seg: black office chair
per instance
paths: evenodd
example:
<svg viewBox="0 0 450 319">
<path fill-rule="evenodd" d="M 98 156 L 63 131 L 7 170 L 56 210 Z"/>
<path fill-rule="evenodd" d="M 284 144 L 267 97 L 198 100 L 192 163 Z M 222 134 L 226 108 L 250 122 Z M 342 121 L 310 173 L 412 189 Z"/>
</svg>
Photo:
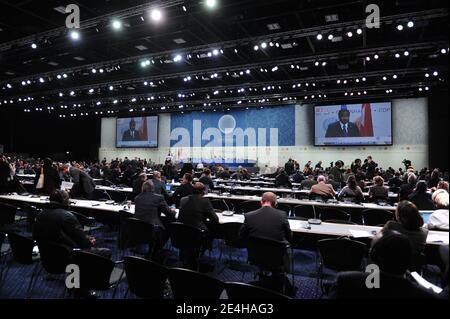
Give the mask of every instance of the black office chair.
<svg viewBox="0 0 450 319">
<path fill-rule="evenodd" d="M 309 200 L 313 200 L 314 201 L 326 203 L 329 200 L 333 198 L 328 196 L 315 194 L 314 193 L 310 193 L 309 196 Z"/>
<path fill-rule="evenodd" d="M 2 282 L 4 269 L 5 267 L 5 263 L 6 257 L 9 251 L 9 247 L 5 244 L 6 236 L 8 236 L 4 233 L 0 232 L 0 288 Z"/>
<path fill-rule="evenodd" d="M 135 218 L 130 218 L 123 220 L 121 225 L 122 247 L 124 249 L 135 248 L 141 245 L 149 245 L 149 249 L 147 257 L 151 258 L 154 254 L 156 245 L 155 232 L 156 226 Z"/>
<path fill-rule="evenodd" d="M 376 226 L 383 225 L 383 226 L 389 221 L 394 220 L 394 215 L 392 212 L 384 210 L 367 209 L 367 210 L 362 211 L 361 216 L 362 214 L 363 224 L 369 226 Z"/>
<path fill-rule="evenodd" d="M 61 276 L 62 281 L 66 274 L 66 266 L 72 263 L 71 258 L 71 254 L 72 250 L 65 246 L 58 243 L 51 242 L 47 241 L 37 241 L 37 245 L 39 249 L 40 257 L 40 263 L 42 267 L 37 271 L 39 264 L 36 264 L 35 268 L 33 272 L 28 293 L 29 295 L 31 294 L 39 276 L 43 269 L 49 274 Z M 65 296 L 66 288 L 63 291 L 63 296 Z"/>
<path fill-rule="evenodd" d="M 164 291 L 168 277 L 168 270 L 166 267 L 146 259 L 132 256 L 124 257 L 124 264 L 126 276 L 128 284 L 128 288 L 124 298 L 126 298 L 130 290 L 136 297 L 147 299 L 164 299 Z"/>
<path fill-rule="evenodd" d="M 320 219 L 325 222 L 329 220 L 335 220 L 350 221 L 351 217 L 350 214 L 347 213 L 339 209 L 334 208 L 324 207 L 325 208 L 320 208 Z"/>
<path fill-rule="evenodd" d="M 320 263 L 318 266 L 318 285 L 322 288 L 322 292 L 324 292 L 323 281 L 323 269 L 326 268 L 339 272 L 346 271 L 361 271 L 363 268 L 363 260 L 367 255 L 367 245 L 358 241 L 355 241 L 345 237 L 344 238 L 319 240 L 317 243 L 319 256 L 320 256 Z"/>
<path fill-rule="evenodd" d="M 206 232 L 199 228 L 187 225 L 180 223 L 177 222 L 169 224 L 169 232 L 171 240 L 172 246 L 178 249 L 180 253 L 180 257 L 185 266 L 198 270 L 199 265 L 198 261 L 200 257 L 203 248 L 205 244 Z"/>
<path fill-rule="evenodd" d="M 118 285 L 123 278 L 124 273 L 124 269 L 117 266 L 123 263 L 122 261 L 114 262 L 109 259 L 93 253 L 80 250 L 72 250 L 72 262 L 79 267 L 80 275 L 80 289 L 87 290 L 105 291 L 114 288 L 112 299 L 114 299 Z"/>
<path fill-rule="evenodd" d="M 315 218 L 315 207 L 312 205 L 297 205 L 299 206 L 295 206 L 293 210 L 293 215 L 298 218 L 306 220 Z"/>
<path fill-rule="evenodd" d="M 20 216 L 18 220 L 19 222 L 25 220 L 27 223 L 27 231 L 32 232 L 37 215 L 41 212 L 41 209 L 38 209 L 38 208 L 27 203 L 20 203 L 19 208 L 21 209 L 17 210 L 16 217 L 16 222 L 17 220 L 17 216 Z"/>
<path fill-rule="evenodd" d="M 261 208 L 261 204 L 257 201 L 245 201 L 241 203 L 241 209 L 242 213 L 246 213 L 251 212 L 257 210 Z"/>
<path fill-rule="evenodd" d="M 13 225 L 15 222 L 15 218 L 17 210 L 17 207 L 14 206 L 9 204 L 1 203 L 0 204 L 0 230 L 4 230 L 7 231 L 9 230 L 9 226 Z"/>
<path fill-rule="evenodd" d="M 232 261 L 232 249 L 241 249 L 246 248 L 246 244 L 244 240 L 240 239 L 239 235 L 243 224 L 241 223 L 234 222 L 232 223 L 225 223 L 219 225 L 220 232 L 224 240 L 225 245 L 229 248 L 229 260 Z M 223 252 L 221 248 L 219 260 L 221 260 Z"/>
<path fill-rule="evenodd" d="M 71 211 L 70 211 L 77 219 L 79 223 L 83 226 L 83 231 L 88 234 L 92 234 L 91 233 L 95 225 L 95 219 L 92 217 L 87 216 L 77 212 Z"/>
<path fill-rule="evenodd" d="M 221 281 L 207 275 L 190 270 L 178 268 L 169 269 L 169 279 L 174 298 L 178 300 L 179 299 L 189 300 L 194 299 L 207 299 L 218 300 L 224 289 L 224 283 Z"/>
<path fill-rule="evenodd" d="M 13 258 L 14 262 L 23 265 L 30 265 L 39 260 L 39 256 L 33 256 L 33 250 L 36 245 L 35 241 L 32 239 L 18 234 L 13 232 L 7 232 L 7 238 L 9 245 L 11 254 Z M 7 264 L 7 266 L 4 270 L 3 274 L 3 278 L 5 281 L 11 264 Z M 34 270 L 33 270 L 31 279 L 29 283 L 28 292 L 31 286 L 33 278 Z M 4 257 L 6 263 L 6 254 Z"/>
<path fill-rule="evenodd" d="M 278 204 L 276 208 L 279 210 L 281 210 L 285 212 L 286 212 L 287 216 L 289 217 L 292 210 L 291 206 L 286 204 Z"/>
<path fill-rule="evenodd" d="M 252 265 L 258 267 L 258 274 L 261 280 L 263 274 L 266 272 L 270 272 L 274 274 L 280 274 L 283 279 L 282 292 L 286 293 L 286 283 L 285 276 L 288 272 L 290 267 L 294 268 L 288 263 L 293 261 L 292 257 L 289 261 L 288 250 L 291 246 L 284 242 L 275 241 L 270 239 L 262 238 L 250 237 L 247 241 L 248 262 Z M 293 282 L 295 282 L 294 273 L 292 270 Z"/>
<path fill-rule="evenodd" d="M 247 299 L 256 300 L 260 299 L 269 300 L 281 300 L 286 299 L 288 300 L 292 298 L 278 293 L 274 291 L 263 288 L 256 286 L 244 283 L 232 282 L 226 282 L 225 285 L 225 289 L 229 300 L 249 300 Z"/>
</svg>

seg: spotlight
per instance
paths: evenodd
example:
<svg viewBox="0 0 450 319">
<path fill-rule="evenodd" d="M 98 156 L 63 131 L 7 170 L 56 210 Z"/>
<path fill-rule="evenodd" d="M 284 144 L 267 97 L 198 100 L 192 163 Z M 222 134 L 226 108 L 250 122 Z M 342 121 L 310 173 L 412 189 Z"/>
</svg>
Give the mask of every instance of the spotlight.
<svg viewBox="0 0 450 319">
<path fill-rule="evenodd" d="M 70 32 L 70 35 L 71 39 L 77 41 L 75 40 L 79 40 L 80 36 L 79 32 L 74 30 Z"/>
<path fill-rule="evenodd" d="M 250 70 L 246 70 L 246 74 L 250 74 L 252 72 Z"/>
<path fill-rule="evenodd" d="M 375 54 L 374 57 L 374 59 L 379 59 L 379 55 L 377 54 Z"/>
<path fill-rule="evenodd" d="M 323 39 L 323 35 L 322 34 L 318 34 L 316 38 L 318 39 L 316 40 L 322 40 Z"/>
<path fill-rule="evenodd" d="M 97 70 L 95 68 L 90 71 L 94 74 L 97 73 Z"/>
<path fill-rule="evenodd" d="M 358 35 L 361 35 L 363 32 L 364 31 L 360 28 L 359 27 L 356 31 Z"/>
<path fill-rule="evenodd" d="M 254 51 L 258 51 L 259 50 L 259 46 L 257 45 L 254 46 Z"/>
<path fill-rule="evenodd" d="M 402 31 L 404 29 L 403 25 L 399 24 L 398 26 L 397 24 L 397 29 L 398 31 Z"/>
<path fill-rule="evenodd" d="M 118 30 L 119 30 L 122 28 L 122 24 L 121 21 L 117 20 L 114 20 L 112 23 L 112 25 L 113 29 Z"/>
<path fill-rule="evenodd" d="M 425 77 L 429 78 L 427 77 L 430 77 L 430 75 L 431 74 L 427 73 L 426 72 Z"/>
<path fill-rule="evenodd" d="M 333 40 L 334 36 L 331 34 L 329 35 L 328 36 L 328 40 L 331 40 L 329 41 Z"/>
<path fill-rule="evenodd" d="M 349 31 L 348 33 L 347 31 L 347 35 L 349 38 L 353 37 L 353 33 Z"/>
<path fill-rule="evenodd" d="M 413 21 L 409 21 L 407 24 L 408 28 L 413 28 L 414 26 L 414 22 Z"/>
<path fill-rule="evenodd" d="M 68 77 L 67 74 L 63 74 L 63 78 L 67 78 Z"/>
<path fill-rule="evenodd" d="M 441 48 L 441 53 L 444 54 L 448 53 L 447 52 L 447 51 L 444 47 L 442 50 Z"/>
<path fill-rule="evenodd" d="M 10 88 L 8 89 L 12 88 L 11 84 L 8 83 L 7 86 L 7 88 Z"/>
<path fill-rule="evenodd" d="M 327 62 L 325 60 L 323 63 L 322 61 L 322 66 L 326 66 L 327 64 Z"/>
<path fill-rule="evenodd" d="M 409 51 L 405 51 L 404 54 L 404 56 L 409 56 L 410 55 Z"/>
<path fill-rule="evenodd" d="M 434 71 L 433 74 L 433 76 L 438 76 L 438 72 L 436 71 Z"/>
<path fill-rule="evenodd" d="M 112 91 L 114 90 L 114 88 L 111 84 L 111 86 L 109 86 L 109 90 Z"/>
<path fill-rule="evenodd" d="M 180 62 L 182 60 L 182 56 L 180 55 L 176 55 L 174 58 L 174 62 Z"/>
<path fill-rule="evenodd" d="M 397 75 L 393 75 L 393 79 L 397 79 L 399 77 Z"/>
<path fill-rule="evenodd" d="M 40 83 L 44 83 L 45 82 L 44 78 L 40 77 L 42 78 L 39 78 L 39 81 Z"/>
<path fill-rule="evenodd" d="M 317 60 L 315 63 L 316 68 L 318 65 L 319 67 L 319 62 Z"/>
<path fill-rule="evenodd" d="M 216 56 L 219 54 L 219 50 L 215 49 L 216 50 L 213 50 L 212 54 Z"/>
<path fill-rule="evenodd" d="M 154 21 L 159 22 L 162 18 L 162 12 L 158 9 L 153 9 L 151 12 L 151 19 Z"/>
<path fill-rule="evenodd" d="M 263 42 L 261 45 L 262 48 L 265 49 L 267 48 L 267 43 Z"/>
<path fill-rule="evenodd" d="M 398 58 L 396 59 L 400 58 L 400 54 L 398 53 L 396 53 L 395 56 L 395 58 Z"/>
<path fill-rule="evenodd" d="M 31 46 L 32 49 L 37 49 L 37 44 L 36 43 L 32 43 Z"/>
<path fill-rule="evenodd" d="M 368 55 L 368 57 L 366 57 L 366 61 L 371 61 L 371 59 Z"/>
<path fill-rule="evenodd" d="M 61 79 L 62 77 L 59 73 L 57 76 L 57 79 Z"/>
<path fill-rule="evenodd" d="M 214 8 L 217 4 L 217 1 L 215 0 L 206 0 L 206 6 L 210 8 Z"/>
</svg>

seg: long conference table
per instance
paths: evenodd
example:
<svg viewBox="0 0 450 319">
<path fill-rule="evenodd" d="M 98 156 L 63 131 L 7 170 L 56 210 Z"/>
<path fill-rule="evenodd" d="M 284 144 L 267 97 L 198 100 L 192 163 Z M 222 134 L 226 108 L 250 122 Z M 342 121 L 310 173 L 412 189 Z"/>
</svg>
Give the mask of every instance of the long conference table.
<svg viewBox="0 0 450 319">
<path fill-rule="evenodd" d="M 348 237 L 370 239 L 381 230 L 381 227 L 377 227 L 357 225 L 323 223 L 320 225 L 311 225 L 306 221 L 289 219 L 290 226 L 294 234 L 309 235 L 316 235 L 334 237 L 350 236 Z M 133 204 L 128 210 L 127 206 L 119 205 L 112 205 L 100 201 L 80 200 L 71 200 L 70 208 L 75 210 L 77 209 L 88 210 L 105 213 L 105 214 L 113 212 L 118 213 L 122 211 L 126 211 L 130 214 L 134 214 L 135 208 Z M 21 195 L 14 194 L 10 195 L 0 195 L 0 201 L 17 204 L 20 203 L 25 203 L 38 206 L 44 206 L 49 203 L 49 198 L 45 196 Z M 427 240 L 427 245 L 449 245 L 449 232 L 430 231 Z M 244 215 L 238 214 L 231 216 L 225 216 L 221 213 L 217 213 L 220 224 L 235 222 L 240 223 L 244 223 Z M 208 195 L 209 198 L 215 198 L 215 196 Z"/>
</svg>

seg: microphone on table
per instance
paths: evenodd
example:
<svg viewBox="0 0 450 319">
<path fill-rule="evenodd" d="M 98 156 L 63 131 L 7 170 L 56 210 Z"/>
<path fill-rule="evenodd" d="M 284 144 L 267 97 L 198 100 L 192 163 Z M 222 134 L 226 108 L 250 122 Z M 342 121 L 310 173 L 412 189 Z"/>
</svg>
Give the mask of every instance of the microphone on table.
<svg viewBox="0 0 450 319">
<path fill-rule="evenodd" d="M 110 201 L 106 201 L 106 204 L 114 204 L 115 202 L 110 195 L 106 190 L 103 190 L 103 194 L 106 194 L 108 196 L 109 200 Z"/>
</svg>

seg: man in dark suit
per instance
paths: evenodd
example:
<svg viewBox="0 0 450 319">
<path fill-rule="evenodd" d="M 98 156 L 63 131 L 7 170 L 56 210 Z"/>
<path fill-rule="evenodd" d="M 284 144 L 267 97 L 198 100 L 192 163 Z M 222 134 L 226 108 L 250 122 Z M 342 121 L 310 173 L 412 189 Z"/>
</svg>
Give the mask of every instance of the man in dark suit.
<svg viewBox="0 0 450 319">
<path fill-rule="evenodd" d="M 278 176 L 276 176 L 275 183 L 275 187 L 284 187 L 291 188 L 292 186 L 292 184 L 289 177 L 287 173 L 284 169 L 281 169 Z"/>
<path fill-rule="evenodd" d="M 355 124 L 350 122 L 350 111 L 345 109 L 339 111 L 338 115 L 339 117 L 339 121 L 329 125 L 325 137 L 328 138 L 334 138 L 355 137 L 360 137 L 360 133 L 358 128 Z"/>
<path fill-rule="evenodd" d="M 166 183 L 163 181 L 162 180 L 161 173 L 158 171 L 154 171 L 153 174 L 153 179 L 152 181 L 154 185 L 154 193 L 157 194 L 161 195 L 165 198 L 169 197 L 166 189 Z"/>
<path fill-rule="evenodd" d="M 50 195 L 50 202 L 52 203 L 37 216 L 33 231 L 33 237 L 37 240 L 48 241 L 58 243 L 63 245 L 70 249 L 78 248 L 109 258 L 111 257 L 111 252 L 109 249 L 97 248 L 92 248 L 95 246 L 96 242 L 95 238 L 87 235 L 83 230 L 83 228 L 76 217 L 69 211 L 66 209 L 69 205 L 69 197 L 68 193 L 62 190 L 57 190 Z"/>
<path fill-rule="evenodd" d="M 419 286 L 414 282 L 406 278 L 407 269 L 408 269 L 412 255 L 411 245 L 408 237 L 396 231 L 386 230 L 381 232 L 373 239 L 370 254 L 371 259 L 379 268 L 379 287 L 370 289 L 367 286 L 367 281 L 374 284 L 376 280 L 368 280 L 369 273 L 357 272 L 345 272 L 339 273 L 331 292 L 330 297 L 338 299 L 422 299 L 433 299 L 438 297 L 434 293 Z"/>
<path fill-rule="evenodd" d="M 93 179 L 84 171 L 66 164 L 63 168 L 64 174 L 69 175 L 70 179 L 74 184 L 71 191 L 71 195 L 75 198 L 80 197 L 84 197 L 88 199 L 92 199 L 94 194 L 95 188 L 96 186 Z"/>
<path fill-rule="evenodd" d="M 245 220 L 240 232 L 240 236 L 242 239 L 246 239 L 250 237 L 270 239 L 276 241 L 288 243 L 292 241 L 292 233 L 286 212 L 276 209 L 277 201 L 276 194 L 268 192 L 268 193 L 263 194 L 261 201 L 261 208 L 255 211 L 245 214 Z"/>
<path fill-rule="evenodd" d="M 156 247 L 157 250 L 161 249 L 165 244 L 169 237 L 166 231 L 166 229 L 160 218 L 162 213 L 164 214 L 167 222 L 171 222 L 175 221 L 176 212 L 169 207 L 162 195 L 153 193 L 155 189 L 152 181 L 146 181 L 142 187 L 142 191 L 135 199 L 135 213 L 134 217 L 147 223 L 157 226 L 157 231 L 155 231 Z M 149 253 L 153 253 L 150 250 Z"/>
<path fill-rule="evenodd" d="M 208 227 L 206 224 L 207 219 L 211 222 L 217 224 L 219 220 L 209 199 L 203 197 L 204 195 L 205 187 L 203 183 L 197 182 L 193 187 L 193 192 L 192 194 L 182 198 L 180 202 L 180 210 L 178 218 L 178 221 L 188 225 L 202 229 L 207 231 Z"/>
<path fill-rule="evenodd" d="M 140 133 L 137 129 L 136 131 L 136 123 L 133 118 L 130 122 L 129 125 L 129 130 L 125 131 L 123 134 L 122 141 L 124 142 L 135 141 L 139 141 L 141 140 Z"/>
<path fill-rule="evenodd" d="M 180 207 L 180 203 L 181 199 L 185 197 L 193 194 L 193 188 L 192 184 L 193 178 L 191 174 L 187 173 L 183 175 L 183 177 L 181 186 L 176 189 L 172 197 L 176 207 Z"/>
</svg>

